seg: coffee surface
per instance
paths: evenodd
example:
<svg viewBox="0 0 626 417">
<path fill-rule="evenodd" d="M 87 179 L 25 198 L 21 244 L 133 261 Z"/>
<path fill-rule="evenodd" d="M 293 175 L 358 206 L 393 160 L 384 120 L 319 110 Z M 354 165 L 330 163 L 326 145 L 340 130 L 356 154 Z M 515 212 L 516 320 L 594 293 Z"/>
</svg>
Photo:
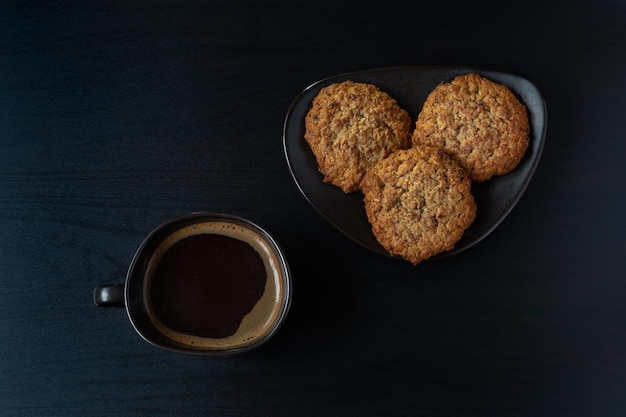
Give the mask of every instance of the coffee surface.
<svg viewBox="0 0 626 417">
<path fill-rule="evenodd" d="M 206 338 L 223 338 L 234 334 L 238 329 L 244 316 L 251 311 L 263 295 L 267 279 L 267 271 L 261 256 L 250 244 L 239 239 L 221 234 L 202 233 L 188 236 L 176 242 L 163 254 L 154 271 L 149 291 L 154 313 L 163 324 L 176 332 Z"/>
</svg>

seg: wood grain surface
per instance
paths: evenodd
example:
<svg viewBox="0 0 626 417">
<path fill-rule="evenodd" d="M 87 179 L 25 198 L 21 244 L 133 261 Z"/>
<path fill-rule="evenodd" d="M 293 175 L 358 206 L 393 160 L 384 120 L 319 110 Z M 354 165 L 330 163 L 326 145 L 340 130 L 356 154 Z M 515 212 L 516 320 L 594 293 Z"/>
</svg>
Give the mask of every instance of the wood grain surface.
<svg viewBox="0 0 626 417">
<path fill-rule="evenodd" d="M 621 0 L 503 3 L 395 1 L 372 3 L 232 0 L 203 2 L 133 1 L 3 2 L 0 7 L 0 416 L 622 416 L 626 415 L 626 140 L 626 4 Z M 335 230 L 307 203 L 290 177 L 281 142 L 285 114 L 297 94 L 317 80 L 340 73 L 391 65 L 468 65 L 519 74 L 536 84 L 546 99 L 549 125 L 542 159 L 528 189 L 514 210 L 488 238 L 457 256 L 415 266 L 366 251 Z M 286 322 L 274 338 L 259 349 L 233 358 L 205 359 L 167 353 L 153 347 L 137 336 L 123 310 L 95 307 L 91 295 L 96 284 L 122 282 L 136 248 L 152 229 L 173 217 L 195 211 L 224 212 L 246 217 L 268 229 L 284 249 L 293 274 L 293 304 Z"/>
</svg>

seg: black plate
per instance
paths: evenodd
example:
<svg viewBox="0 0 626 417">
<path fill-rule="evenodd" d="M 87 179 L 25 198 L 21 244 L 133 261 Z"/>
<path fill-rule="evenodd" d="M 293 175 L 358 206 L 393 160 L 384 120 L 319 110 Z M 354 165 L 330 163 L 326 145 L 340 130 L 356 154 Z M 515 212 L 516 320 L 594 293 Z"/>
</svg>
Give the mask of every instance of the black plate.
<svg viewBox="0 0 626 417">
<path fill-rule="evenodd" d="M 333 83 L 349 80 L 374 84 L 397 100 L 400 106 L 407 110 L 414 122 L 428 94 L 442 81 L 450 81 L 456 76 L 472 72 L 477 73 L 491 80 L 508 86 L 528 108 L 531 127 L 529 148 L 519 165 L 511 173 L 472 185 L 472 190 L 477 206 L 477 217 L 452 250 L 440 254 L 430 259 L 442 258 L 464 251 L 480 241 L 493 231 L 513 208 L 524 192 L 537 166 L 544 144 L 547 120 L 547 112 L 544 100 L 538 89 L 530 81 L 515 75 L 494 71 L 463 67 L 421 66 L 383 68 L 342 74 L 318 81 L 299 94 L 290 107 L 284 123 L 284 150 L 290 171 L 301 192 L 313 207 L 332 225 L 357 243 L 377 253 L 388 256 L 387 251 L 375 240 L 365 213 L 361 191 L 346 194 L 338 187 L 324 183 L 313 154 L 304 138 L 304 120 L 313 99 L 322 88 Z"/>
</svg>

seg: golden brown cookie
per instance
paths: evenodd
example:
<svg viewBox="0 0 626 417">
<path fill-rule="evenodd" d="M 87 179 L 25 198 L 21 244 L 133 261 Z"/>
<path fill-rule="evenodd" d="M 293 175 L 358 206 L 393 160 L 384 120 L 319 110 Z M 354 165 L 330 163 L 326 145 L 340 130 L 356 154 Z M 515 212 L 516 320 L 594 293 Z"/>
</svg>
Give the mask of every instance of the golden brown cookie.
<svg viewBox="0 0 626 417">
<path fill-rule="evenodd" d="M 372 232 L 380 244 L 393 256 L 399 256 L 409 261 L 415 265 L 441 252 L 452 249 L 475 218 L 476 206 L 471 190 L 471 181 L 465 171 L 448 155 L 439 149 L 428 146 L 418 145 L 410 149 L 397 151 L 377 163 L 364 177 L 361 185 L 367 217 L 372 226 Z"/>
<path fill-rule="evenodd" d="M 349 81 L 323 87 L 314 99 L 305 119 L 305 138 L 316 158 L 319 170 L 324 176 L 324 182 L 334 184 L 347 193 L 358 190 L 363 176 L 377 161 L 384 158 L 395 150 L 410 147 L 411 120 L 408 112 L 401 108 L 394 99 L 374 85 Z"/>
<path fill-rule="evenodd" d="M 511 171 L 518 165 L 529 144 L 529 123 L 526 108 L 506 86 L 491 81 L 477 74 L 469 74 L 456 77 L 450 82 L 439 84 L 428 96 L 417 118 L 412 136 L 412 143 L 429 145 L 441 148 L 455 159 L 469 174 L 472 180 L 478 182 L 487 180 L 496 175 L 502 175 Z"/>
</svg>

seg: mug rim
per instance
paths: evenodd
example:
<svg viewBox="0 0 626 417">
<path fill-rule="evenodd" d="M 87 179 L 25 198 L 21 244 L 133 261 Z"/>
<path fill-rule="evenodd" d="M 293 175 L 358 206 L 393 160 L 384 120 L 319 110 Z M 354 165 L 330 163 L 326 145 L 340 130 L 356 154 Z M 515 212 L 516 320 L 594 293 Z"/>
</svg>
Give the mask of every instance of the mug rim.
<svg viewBox="0 0 626 417">
<path fill-rule="evenodd" d="M 249 351 L 262 345 L 273 337 L 282 325 L 291 307 L 292 294 L 291 273 L 283 251 L 279 244 L 267 230 L 250 220 L 237 215 L 215 212 L 193 212 L 167 221 L 154 228 L 142 241 L 134 254 L 127 272 L 124 289 L 124 299 L 126 313 L 135 331 L 147 342 L 156 347 L 170 352 L 201 356 L 222 356 Z M 236 224 L 252 230 L 258 234 L 271 248 L 278 260 L 282 278 L 280 284 L 284 295 L 280 301 L 281 305 L 277 307 L 277 316 L 268 331 L 252 342 L 230 348 L 195 348 L 187 344 L 175 341 L 159 331 L 148 316 L 143 291 L 146 270 L 153 253 L 163 240 L 176 231 L 195 224 L 220 221 Z"/>
</svg>

